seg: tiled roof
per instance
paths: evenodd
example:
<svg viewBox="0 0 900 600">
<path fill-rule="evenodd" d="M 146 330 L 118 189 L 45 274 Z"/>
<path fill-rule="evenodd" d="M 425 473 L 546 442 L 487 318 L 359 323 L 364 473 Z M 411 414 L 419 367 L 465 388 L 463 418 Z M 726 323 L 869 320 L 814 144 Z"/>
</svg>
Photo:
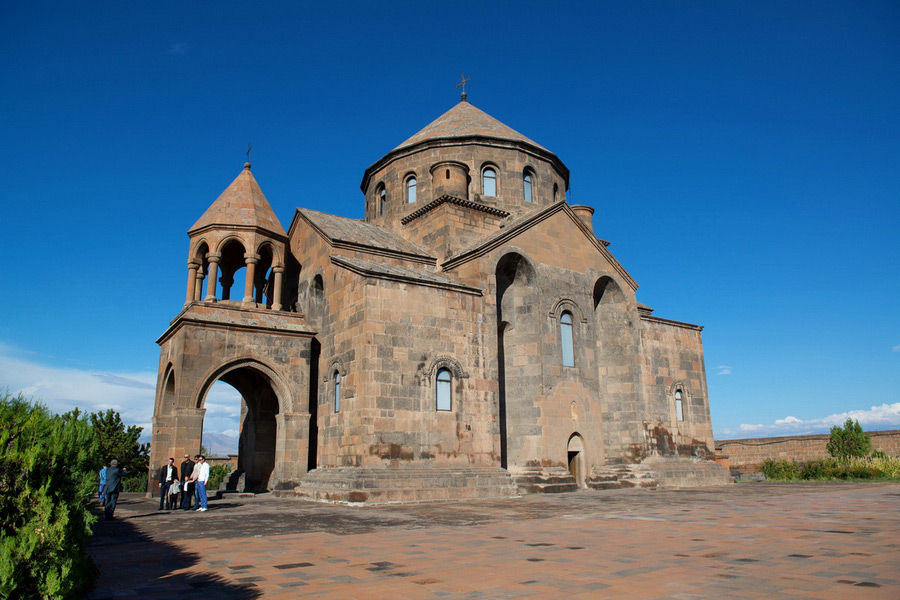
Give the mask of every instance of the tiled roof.
<svg viewBox="0 0 900 600">
<path fill-rule="evenodd" d="M 454 290 L 472 294 L 481 295 L 481 290 L 464 284 L 454 279 L 425 270 L 391 265 L 360 259 L 341 256 L 332 256 L 331 260 L 335 263 L 365 276 L 380 278 Z"/>
<path fill-rule="evenodd" d="M 424 128 L 398 146 L 395 150 L 428 140 L 435 139 L 458 138 L 476 136 L 482 136 L 523 142 L 546 151 L 543 147 L 487 114 L 466 101 L 461 101 Z"/>
<path fill-rule="evenodd" d="M 298 208 L 298 212 L 334 242 L 345 242 L 351 244 L 422 257 L 431 257 L 427 251 L 397 235 L 376 225 L 359 220 L 342 217 L 308 209 Z"/>
<path fill-rule="evenodd" d="M 251 172 L 248 162 L 242 171 L 190 229 L 190 232 L 212 225 L 237 225 L 257 227 L 282 236 L 286 236 L 285 231 L 265 197 Z"/>
</svg>

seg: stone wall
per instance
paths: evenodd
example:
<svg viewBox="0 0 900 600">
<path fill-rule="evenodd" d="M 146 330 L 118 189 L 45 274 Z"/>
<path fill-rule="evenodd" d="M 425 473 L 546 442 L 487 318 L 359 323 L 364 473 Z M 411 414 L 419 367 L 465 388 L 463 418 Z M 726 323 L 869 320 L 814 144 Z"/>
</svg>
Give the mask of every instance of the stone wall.
<svg viewBox="0 0 900 600">
<path fill-rule="evenodd" d="M 727 456 L 731 471 L 743 473 L 758 473 L 761 465 L 768 458 L 807 461 L 830 457 L 825 447 L 829 439 L 829 434 L 729 440 L 716 440 L 716 451 Z M 868 432 L 871 438 L 873 449 L 882 450 L 893 457 L 900 457 L 900 430 Z"/>
</svg>

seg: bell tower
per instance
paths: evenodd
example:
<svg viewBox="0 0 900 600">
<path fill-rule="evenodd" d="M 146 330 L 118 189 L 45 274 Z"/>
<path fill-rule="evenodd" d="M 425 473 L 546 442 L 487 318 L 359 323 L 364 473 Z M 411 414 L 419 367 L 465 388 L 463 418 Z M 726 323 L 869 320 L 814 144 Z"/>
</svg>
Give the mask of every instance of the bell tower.
<svg viewBox="0 0 900 600">
<path fill-rule="evenodd" d="M 242 305 L 281 310 L 283 303 L 283 280 L 287 235 L 268 203 L 251 171 L 250 162 L 244 164 L 244 169 L 189 230 L 190 244 L 186 303 L 195 302 L 239 301 Z M 235 274 L 246 266 L 243 289 L 234 289 Z"/>
<path fill-rule="evenodd" d="M 261 190 L 248 163 L 189 230 L 188 282 L 184 307 L 159 339 L 160 359 L 153 422 L 151 460 L 154 470 L 169 457 L 200 452 L 208 391 L 218 380 L 233 386 L 241 396 L 240 440 L 237 467 L 246 490 L 259 491 L 294 487 L 306 470 L 309 433 L 308 405 L 310 341 L 315 334 L 289 298 L 296 288 L 285 289 L 286 266 L 293 280 L 299 267 L 288 253 L 287 235 Z"/>
</svg>

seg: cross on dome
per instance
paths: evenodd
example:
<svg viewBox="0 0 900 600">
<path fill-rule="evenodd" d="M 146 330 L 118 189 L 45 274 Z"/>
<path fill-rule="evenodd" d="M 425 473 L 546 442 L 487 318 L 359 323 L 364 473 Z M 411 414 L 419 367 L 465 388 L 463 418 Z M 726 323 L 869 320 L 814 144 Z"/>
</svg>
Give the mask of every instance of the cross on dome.
<svg viewBox="0 0 900 600">
<path fill-rule="evenodd" d="M 461 96 L 461 101 L 466 103 L 467 99 L 467 94 L 465 90 L 465 86 L 466 82 L 470 81 L 471 78 L 466 78 L 464 71 L 462 74 L 462 78 L 461 82 L 456 85 L 457 88 L 462 87 Z"/>
</svg>

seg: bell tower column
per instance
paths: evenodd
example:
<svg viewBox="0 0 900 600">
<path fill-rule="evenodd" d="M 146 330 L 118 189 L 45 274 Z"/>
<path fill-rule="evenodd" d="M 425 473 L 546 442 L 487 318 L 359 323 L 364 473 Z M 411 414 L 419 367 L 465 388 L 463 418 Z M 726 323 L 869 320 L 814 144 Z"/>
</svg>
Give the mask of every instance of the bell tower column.
<svg viewBox="0 0 900 600">
<path fill-rule="evenodd" d="M 282 296 L 282 283 L 284 267 L 279 265 L 272 268 L 274 275 L 274 285 L 272 310 L 281 310 L 282 306 L 281 302 Z"/>
<path fill-rule="evenodd" d="M 247 268 L 245 279 L 245 292 L 242 302 L 245 304 L 252 304 L 254 301 L 253 286 L 254 286 L 256 266 L 259 260 L 259 256 L 251 253 L 246 253 L 245 256 L 246 270 Z"/>
<path fill-rule="evenodd" d="M 216 283 L 218 275 L 218 264 L 221 258 L 221 253 L 208 253 L 207 258 L 209 263 L 207 289 L 207 294 L 203 301 L 212 302 L 216 301 Z"/>
<path fill-rule="evenodd" d="M 200 266 L 200 262 L 196 259 L 189 259 L 188 264 L 189 273 L 188 275 L 186 299 L 186 304 L 195 300 L 198 270 Z"/>
</svg>

